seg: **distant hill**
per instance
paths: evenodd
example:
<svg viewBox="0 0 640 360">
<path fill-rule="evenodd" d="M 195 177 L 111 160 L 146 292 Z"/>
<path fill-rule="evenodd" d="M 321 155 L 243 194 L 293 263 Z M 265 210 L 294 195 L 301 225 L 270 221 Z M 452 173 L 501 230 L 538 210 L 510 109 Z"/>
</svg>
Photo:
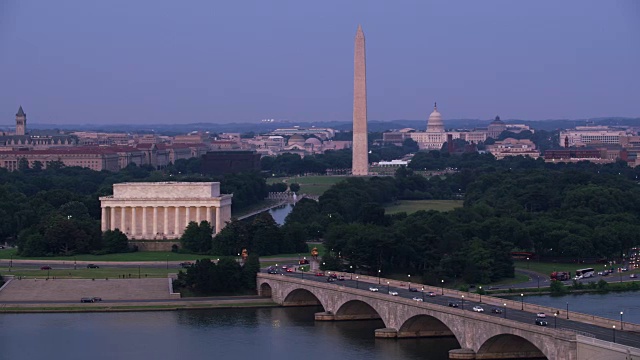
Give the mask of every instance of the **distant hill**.
<svg viewBox="0 0 640 360">
<path fill-rule="evenodd" d="M 287 128 L 295 126 L 308 127 L 327 127 L 343 131 L 352 131 L 352 125 L 351 121 L 328 121 L 324 122 L 306 122 L 240 123 L 229 123 L 225 124 L 207 123 L 138 125 L 134 124 L 83 124 L 79 125 L 61 124 L 29 124 L 30 129 L 52 129 L 86 131 L 94 131 L 140 133 L 155 133 L 168 135 L 181 134 L 193 131 L 206 131 L 219 133 L 224 132 L 237 132 L 244 133 L 253 132 L 257 134 L 271 131 L 277 128 Z M 587 125 L 640 126 L 640 118 L 609 117 L 603 118 L 568 120 L 564 119 L 546 120 L 502 119 L 506 124 L 525 124 L 535 129 L 548 131 Z M 388 121 L 369 120 L 368 125 L 369 131 L 376 132 L 406 128 L 413 128 L 417 130 L 426 130 L 426 119 L 420 120 L 407 120 L 401 119 Z M 481 127 L 485 127 L 493 120 L 467 119 L 446 119 L 445 124 L 447 129 L 471 129 Z"/>
</svg>

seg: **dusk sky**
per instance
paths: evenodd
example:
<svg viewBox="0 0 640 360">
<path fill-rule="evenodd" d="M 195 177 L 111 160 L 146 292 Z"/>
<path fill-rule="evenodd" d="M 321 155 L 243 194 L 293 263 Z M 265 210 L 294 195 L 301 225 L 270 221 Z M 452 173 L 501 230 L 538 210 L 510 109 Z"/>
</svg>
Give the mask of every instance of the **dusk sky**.
<svg viewBox="0 0 640 360">
<path fill-rule="evenodd" d="M 348 121 L 352 118 L 353 48 L 357 24 L 362 24 L 366 39 L 369 120 L 426 119 L 436 100 L 444 119 L 489 119 L 499 114 L 503 119 L 575 119 L 611 116 L 640 117 L 640 1 L 515 1 L 339 0 L 305 1 L 298 0 L 212 1 L 125 0 L 109 1 L 63 0 L 0 0 L 0 126 L 12 126 L 19 105 L 23 106 L 30 123 L 85 124 L 152 124 L 255 122 L 267 118 L 294 121 Z"/>
</svg>

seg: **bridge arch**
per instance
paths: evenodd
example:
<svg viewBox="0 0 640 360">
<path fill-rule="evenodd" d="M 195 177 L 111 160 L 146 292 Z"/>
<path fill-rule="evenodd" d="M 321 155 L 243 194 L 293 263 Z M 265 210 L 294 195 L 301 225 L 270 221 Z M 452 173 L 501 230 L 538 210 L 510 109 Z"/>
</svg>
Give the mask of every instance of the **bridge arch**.
<svg viewBox="0 0 640 360">
<path fill-rule="evenodd" d="M 296 288 L 291 291 L 284 297 L 283 306 L 310 306 L 319 305 L 325 307 L 317 296 L 310 291 L 306 289 L 302 288 Z"/>
<path fill-rule="evenodd" d="M 500 334 L 491 337 L 484 342 L 476 352 L 476 359 L 496 359 L 500 358 L 529 359 L 550 359 L 544 352 L 544 346 L 539 347 L 530 341 L 520 336 L 512 334 Z"/>
<path fill-rule="evenodd" d="M 454 332 L 444 323 L 436 317 L 424 314 L 416 315 L 406 320 L 398 330 L 398 338 L 424 337 L 443 337 L 447 336 L 455 337 Z M 460 343 L 456 336 L 456 340 Z"/>
<path fill-rule="evenodd" d="M 259 290 L 259 295 L 263 297 L 267 297 L 271 298 L 272 296 L 272 289 L 271 285 L 266 282 L 265 282 L 261 284 Z"/>
<path fill-rule="evenodd" d="M 359 320 L 382 319 L 386 326 L 385 320 L 375 308 L 368 303 L 364 301 L 360 300 L 350 300 L 345 302 L 339 306 L 335 313 L 335 320 Z"/>
</svg>

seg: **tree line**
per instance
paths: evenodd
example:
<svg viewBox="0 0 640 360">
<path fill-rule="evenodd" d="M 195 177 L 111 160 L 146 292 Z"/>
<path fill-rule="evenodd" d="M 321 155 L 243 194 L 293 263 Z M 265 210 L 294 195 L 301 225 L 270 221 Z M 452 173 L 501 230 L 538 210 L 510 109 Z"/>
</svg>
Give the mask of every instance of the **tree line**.
<svg viewBox="0 0 640 360">
<path fill-rule="evenodd" d="M 287 218 L 285 226 L 299 224 L 305 231 L 307 238 L 323 239 L 330 252 L 323 261 L 347 268 L 352 267 L 371 274 L 397 272 L 422 275 L 427 283 L 435 284 L 444 279 L 463 279 L 470 283 L 484 283 L 515 275 L 510 253 L 514 251 L 531 251 L 541 256 L 578 261 L 588 258 L 616 258 L 629 251 L 630 247 L 640 244 L 640 200 L 639 169 L 628 168 L 624 163 L 597 165 L 585 162 L 573 164 L 552 164 L 528 158 L 518 157 L 497 161 L 492 157 L 479 154 L 467 154 L 457 157 L 438 157 L 432 152 L 424 155 L 422 166 L 458 167 L 458 171 L 443 177 L 424 178 L 407 168 L 398 169 L 395 177 L 349 178 L 326 191 L 317 202 L 305 199 L 299 202 Z M 453 196 L 464 195 L 464 207 L 449 212 L 421 211 L 408 215 L 403 213 L 391 215 L 385 213 L 384 206 L 397 199 L 406 199 L 417 193 L 436 199 L 449 199 Z"/>
</svg>

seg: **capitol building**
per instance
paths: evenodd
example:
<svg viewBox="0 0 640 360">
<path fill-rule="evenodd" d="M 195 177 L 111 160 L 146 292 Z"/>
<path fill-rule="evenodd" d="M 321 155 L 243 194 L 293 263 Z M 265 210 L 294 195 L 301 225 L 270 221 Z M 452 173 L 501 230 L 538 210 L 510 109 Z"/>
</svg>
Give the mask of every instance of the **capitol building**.
<svg viewBox="0 0 640 360">
<path fill-rule="evenodd" d="M 475 143 L 484 142 L 487 138 L 487 131 L 446 131 L 441 113 L 438 111 L 437 102 L 427 121 L 426 131 L 415 131 L 415 129 L 408 128 L 393 132 L 388 132 L 383 134 L 383 142 L 401 145 L 405 139 L 410 138 L 418 144 L 421 150 L 440 150 L 445 142 L 449 139 L 461 139 L 471 143 Z M 497 121 L 500 121 L 498 117 Z"/>
</svg>

